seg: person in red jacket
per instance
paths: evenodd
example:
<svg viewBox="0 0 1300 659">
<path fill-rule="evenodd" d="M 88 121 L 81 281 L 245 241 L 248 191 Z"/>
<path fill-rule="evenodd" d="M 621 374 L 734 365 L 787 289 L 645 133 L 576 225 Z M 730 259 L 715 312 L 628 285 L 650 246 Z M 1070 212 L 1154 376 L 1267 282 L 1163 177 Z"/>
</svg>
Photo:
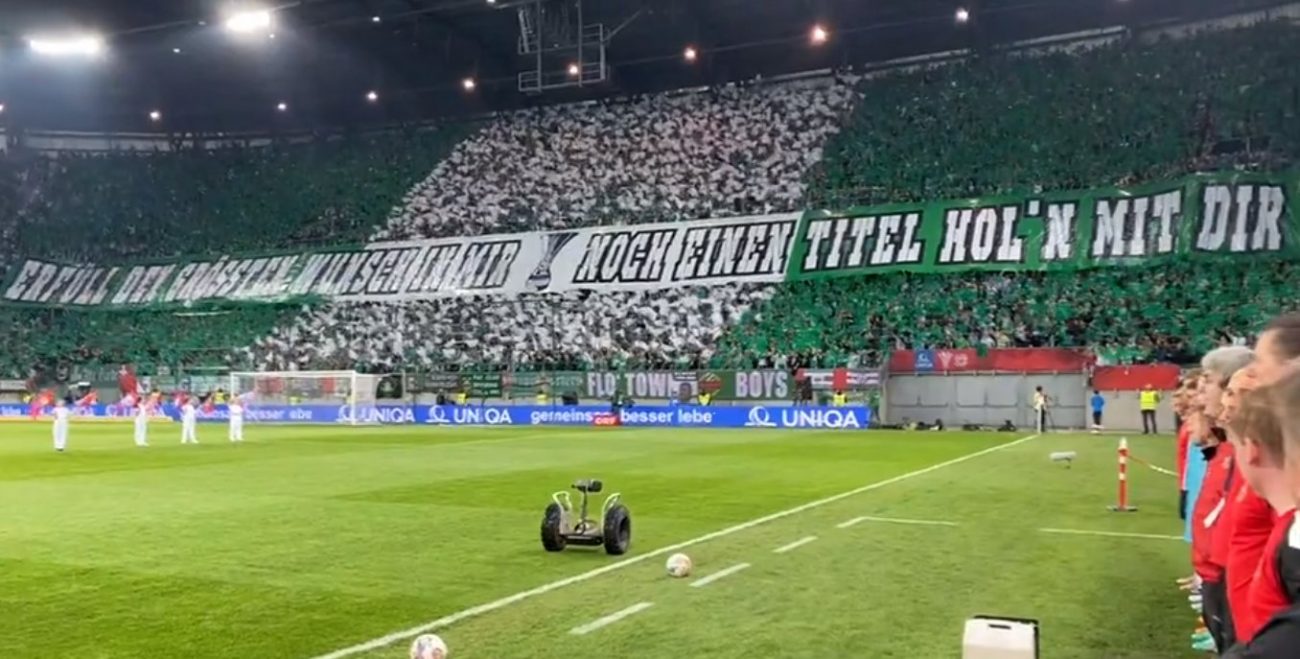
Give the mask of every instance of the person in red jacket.
<svg viewBox="0 0 1300 659">
<path fill-rule="evenodd" d="M 1247 391 L 1240 398 L 1239 408 L 1230 423 L 1238 465 L 1249 492 L 1258 493 L 1257 498 L 1265 501 L 1269 515 L 1265 533 L 1257 549 L 1241 550 L 1246 541 L 1234 536 L 1232 543 L 1240 551 L 1230 556 L 1228 567 L 1229 600 L 1238 642 L 1249 642 L 1271 617 L 1289 606 L 1291 602 L 1279 575 L 1278 555 L 1294 517 L 1295 501 L 1285 473 L 1285 457 L 1281 430 L 1268 389 Z M 1244 508 L 1238 505 L 1236 516 L 1241 521 Z M 1249 529 L 1253 541 L 1258 529 Z"/>
<path fill-rule="evenodd" d="M 1226 659 L 1293 659 L 1300 648 L 1300 608 L 1294 583 L 1288 583 L 1288 571 L 1294 576 L 1297 525 L 1293 521 L 1288 525 L 1284 516 L 1279 516 L 1275 535 L 1270 538 L 1269 547 L 1261 561 L 1252 590 L 1252 607 L 1262 614 L 1266 607 L 1272 611 L 1279 603 L 1286 608 L 1276 612 L 1255 631 L 1250 641 L 1231 648 L 1222 656 Z M 1300 502 L 1300 369 L 1293 366 L 1269 389 L 1270 399 L 1267 403 L 1282 437 L 1284 482 L 1292 504 Z M 1300 330 L 1300 316 L 1295 326 Z M 1246 410 L 1245 416 L 1254 414 Z"/>
<path fill-rule="evenodd" d="M 1234 645 L 1235 636 L 1225 580 L 1232 513 L 1231 494 L 1239 479 L 1234 462 L 1233 448 L 1219 423 L 1224 415 L 1224 396 L 1231 377 L 1253 360 L 1252 350 L 1242 347 L 1223 347 L 1210 352 L 1202 360 L 1202 377 L 1198 391 L 1202 410 L 1191 422 L 1193 437 L 1202 441 L 1208 462 L 1204 479 L 1192 515 L 1192 551 L 1193 567 L 1202 581 L 1202 600 L 1203 620 L 1219 651 Z"/>
</svg>

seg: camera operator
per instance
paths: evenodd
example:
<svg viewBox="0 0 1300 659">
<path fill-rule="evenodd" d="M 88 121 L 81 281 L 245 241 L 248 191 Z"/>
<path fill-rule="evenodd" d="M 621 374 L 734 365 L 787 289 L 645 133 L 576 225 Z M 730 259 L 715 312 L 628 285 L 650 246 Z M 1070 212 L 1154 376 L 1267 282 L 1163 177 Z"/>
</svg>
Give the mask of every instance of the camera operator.
<svg viewBox="0 0 1300 659">
<path fill-rule="evenodd" d="M 1050 400 L 1048 396 L 1044 391 L 1042 386 L 1036 386 L 1032 399 L 1032 405 L 1035 412 L 1036 426 L 1037 433 L 1043 433 L 1047 425 L 1047 420 L 1048 408 Z"/>
</svg>

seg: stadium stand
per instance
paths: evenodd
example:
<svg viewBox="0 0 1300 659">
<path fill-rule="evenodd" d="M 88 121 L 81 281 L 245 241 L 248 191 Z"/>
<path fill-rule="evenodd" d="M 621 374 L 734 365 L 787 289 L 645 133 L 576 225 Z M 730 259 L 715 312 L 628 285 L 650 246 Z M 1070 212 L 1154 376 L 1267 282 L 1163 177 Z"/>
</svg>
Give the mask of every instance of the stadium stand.
<svg viewBox="0 0 1300 659">
<path fill-rule="evenodd" d="M 854 93 L 847 83 L 822 79 L 798 83 L 728 87 L 700 92 L 651 96 L 627 102 L 549 107 L 503 115 L 463 143 L 421 183 L 414 187 L 379 238 L 441 237 L 599 225 L 721 217 L 799 208 L 805 196 L 802 175 L 820 159 L 823 142 L 837 130 L 850 108 Z"/>
<path fill-rule="evenodd" d="M 718 351 L 733 363 L 775 363 L 781 356 L 794 357 L 803 363 L 826 367 L 855 362 L 880 363 L 892 350 L 906 348 L 1075 347 L 1093 349 L 1104 363 L 1127 364 L 1147 361 L 1186 362 L 1221 344 L 1242 344 L 1259 329 L 1260 319 L 1295 304 L 1291 283 L 1300 279 L 1300 264 L 1277 261 L 1268 263 L 1174 262 L 1143 270 L 1139 277 L 1129 270 L 1006 274 L 984 273 L 933 275 L 896 274 L 860 279 L 842 279 L 788 284 L 729 333 Z"/>
<path fill-rule="evenodd" d="M 24 253 L 80 256 L 162 255 L 190 249 L 252 248 L 327 235 L 356 238 L 387 217 L 376 238 L 410 238 L 726 216 L 770 211 L 1137 183 L 1192 171 L 1288 167 L 1300 147 L 1292 90 L 1300 88 L 1298 28 L 1282 23 L 1179 38 L 1115 43 L 1070 55 L 1004 56 L 866 79 L 854 90 L 843 77 L 533 110 L 497 116 L 438 161 L 450 141 L 436 135 L 411 145 L 397 139 L 357 156 L 346 141 L 324 147 L 335 161 L 308 150 L 306 172 L 287 153 L 187 156 L 207 166 L 194 174 L 220 201 L 210 213 L 152 160 L 80 159 L 46 185 L 37 212 L 26 214 L 19 245 Z M 434 301 L 383 306 L 340 303 L 312 309 L 229 356 L 232 366 L 269 368 L 571 366 L 576 363 L 641 365 L 877 362 L 896 347 L 1047 345 L 1092 347 L 1110 361 L 1130 362 L 1202 351 L 1206 340 L 1238 341 L 1287 304 L 1277 291 L 1295 279 L 1295 266 L 1191 262 L 1159 265 L 1134 278 L 1131 270 L 1040 274 L 898 275 L 795 285 L 626 294 Z M 180 231 L 185 239 L 124 240 L 128 223 L 151 236 Z M 71 217 L 96 217 L 99 224 L 63 247 L 55 239 L 85 228 Z M 256 218 L 298 218 L 246 233 Z M 100 204 L 111 209 L 106 219 L 88 212 Z M 389 159 L 400 165 L 369 178 Z M 31 228 L 35 218 L 48 218 L 50 227 Z M 216 216 L 218 229 L 197 220 Z"/>
<path fill-rule="evenodd" d="M 1300 148 L 1297 110 L 1292 94 L 1300 76 L 1285 64 L 1300 55 L 1297 27 L 1284 21 L 1179 38 L 1120 42 L 1075 54 L 991 57 L 915 72 L 891 74 L 865 82 L 861 104 L 842 132 L 827 145 L 825 158 L 811 175 L 810 205 L 815 207 L 957 198 L 1022 191 L 1075 189 L 1147 181 L 1187 172 L 1252 167 L 1280 168 L 1292 163 Z"/>
<path fill-rule="evenodd" d="M 508 300 L 471 297 L 393 304 L 342 303 L 330 305 L 299 318 L 291 327 L 279 329 L 243 354 L 244 364 L 264 370 L 291 370 L 297 368 L 351 368 L 358 364 L 389 369 L 405 365 L 432 368 L 491 370 L 510 365 L 521 370 L 641 367 L 646 368 L 692 367 L 711 358 L 719 337 L 752 306 L 774 292 L 773 286 L 731 286 L 663 291 L 599 294 L 576 293 L 523 296 Z"/>
<path fill-rule="evenodd" d="M 33 158 L 24 171 L 24 204 L 17 216 L 16 246 L 24 255 L 75 262 L 120 262 L 125 259 L 225 253 L 293 247 L 302 244 L 360 242 L 385 222 L 390 208 L 464 136 L 464 127 L 441 130 L 409 130 L 258 147 L 231 147 L 142 154 L 131 152 L 102 155 L 59 154 L 56 158 Z"/>
</svg>

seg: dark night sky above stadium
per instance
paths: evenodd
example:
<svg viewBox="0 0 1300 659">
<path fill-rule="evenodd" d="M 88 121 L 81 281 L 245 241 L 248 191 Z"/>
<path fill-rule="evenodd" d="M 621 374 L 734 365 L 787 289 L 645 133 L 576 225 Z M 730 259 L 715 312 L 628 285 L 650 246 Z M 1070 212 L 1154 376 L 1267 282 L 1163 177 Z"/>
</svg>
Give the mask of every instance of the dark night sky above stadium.
<svg viewBox="0 0 1300 659">
<path fill-rule="evenodd" d="M 1113 25 L 1134 25 L 1189 18 L 1269 3 L 1252 0 L 765 0 L 583 0 L 587 22 L 603 22 L 608 30 L 632 18 L 610 43 L 611 80 L 596 87 L 531 96 L 517 92 L 515 74 L 530 64 L 516 52 L 519 20 L 510 0 L 303 0 L 264 4 L 276 9 L 275 38 L 231 35 L 221 23 L 235 5 L 226 0 L 15 0 L 0 7 L 0 123 L 31 128 L 87 130 L 266 130 L 396 122 L 603 96 L 631 94 L 874 61 Z M 32 54 L 25 39 L 33 35 L 65 32 L 90 29 L 105 36 L 106 53 L 94 59 L 51 59 Z M 820 47 L 809 46 L 808 32 L 817 22 L 827 26 L 832 38 Z M 971 22 L 960 26 L 953 18 L 959 5 L 971 9 Z M 681 55 L 688 44 L 699 48 L 699 61 L 687 64 Z M 472 94 L 461 89 L 466 76 L 478 81 Z M 147 115 L 155 108 L 164 115 L 157 125 Z M 373 89 L 379 101 L 365 99 Z"/>
</svg>

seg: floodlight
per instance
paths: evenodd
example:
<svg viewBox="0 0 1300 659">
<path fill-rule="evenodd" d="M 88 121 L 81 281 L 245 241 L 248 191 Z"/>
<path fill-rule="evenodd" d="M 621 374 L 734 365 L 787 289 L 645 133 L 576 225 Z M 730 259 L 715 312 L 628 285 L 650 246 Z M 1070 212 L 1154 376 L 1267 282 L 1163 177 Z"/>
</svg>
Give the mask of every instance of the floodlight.
<svg viewBox="0 0 1300 659">
<path fill-rule="evenodd" d="M 375 102 L 379 99 L 377 92 L 372 90 L 372 91 L 367 92 L 366 96 L 366 100 L 370 102 Z"/>
<path fill-rule="evenodd" d="M 148 115 L 151 121 L 156 122 L 160 120 L 162 115 L 161 115 L 160 111 L 156 110 L 151 110 Z"/>
<path fill-rule="evenodd" d="M 828 39 L 829 35 L 827 29 L 819 24 L 812 27 L 810 34 L 810 39 L 813 44 L 818 45 L 825 43 Z"/>
<path fill-rule="evenodd" d="M 965 23 L 969 21 L 970 15 L 969 11 L 963 7 L 956 10 L 955 18 L 958 23 Z"/>
<path fill-rule="evenodd" d="M 697 60 L 698 54 L 697 50 L 691 46 L 687 46 L 685 49 L 683 54 L 684 58 L 687 62 L 693 62 Z"/>
<path fill-rule="evenodd" d="M 467 77 L 462 81 L 462 85 L 465 91 L 474 91 L 476 87 L 476 81 L 471 77 Z"/>
<path fill-rule="evenodd" d="M 225 23 L 226 28 L 234 32 L 245 33 L 268 29 L 272 23 L 272 17 L 270 12 L 266 10 L 255 10 L 236 13 L 228 17 Z"/>
<path fill-rule="evenodd" d="M 287 111 L 288 107 L 287 103 L 283 102 L 277 103 L 276 109 L 281 112 Z"/>
<path fill-rule="evenodd" d="M 569 64 L 567 69 L 568 75 L 572 77 L 576 77 L 580 75 L 581 71 L 579 64 L 575 63 Z"/>
<path fill-rule="evenodd" d="M 104 42 L 102 38 L 96 35 L 88 34 L 62 38 L 36 37 L 27 39 L 31 49 L 38 54 L 54 56 L 94 56 L 102 53 L 104 48 Z"/>
</svg>

